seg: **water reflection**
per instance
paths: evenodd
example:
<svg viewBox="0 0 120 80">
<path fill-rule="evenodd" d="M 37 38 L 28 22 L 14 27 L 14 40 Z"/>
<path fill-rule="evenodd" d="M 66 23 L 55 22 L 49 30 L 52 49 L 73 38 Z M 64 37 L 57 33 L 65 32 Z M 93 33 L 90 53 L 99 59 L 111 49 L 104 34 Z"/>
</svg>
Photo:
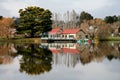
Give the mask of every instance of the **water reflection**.
<svg viewBox="0 0 120 80">
<path fill-rule="evenodd" d="M 13 62 L 14 57 L 16 57 L 17 50 L 15 49 L 15 45 L 11 43 L 7 44 L 9 43 L 2 44 L 1 42 L 0 47 L 0 64 L 9 64 Z"/>
<path fill-rule="evenodd" d="M 20 60 L 20 72 L 24 72 L 24 71 L 29 74 L 31 75 L 35 75 L 46 72 L 50 71 L 51 69 L 52 54 L 50 50 L 42 48 L 39 48 L 39 45 L 29 44 L 30 45 L 25 45 L 19 46 L 17 47 L 18 53 L 16 54 L 22 55 L 22 58 Z"/>
<path fill-rule="evenodd" d="M 120 44 L 118 43 L 114 43 L 114 46 L 113 46 L 109 43 L 105 42 L 101 42 L 101 43 L 96 45 L 94 44 L 85 44 L 69 43 L 49 43 L 51 44 L 46 43 L 42 43 L 41 46 L 41 47 L 50 49 L 52 51 L 53 55 L 53 63 L 57 65 L 59 64 L 63 64 L 67 66 L 68 67 L 75 67 L 76 64 L 81 62 L 84 65 L 89 63 L 93 61 L 100 62 L 104 60 L 106 57 L 109 60 L 116 59 L 120 59 Z"/>
<path fill-rule="evenodd" d="M 68 43 L 50 43 L 32 44 L 21 44 L 5 43 L 1 43 L 0 46 L 0 67 L 5 64 L 12 64 L 15 58 L 21 56 L 19 59 L 19 66 L 20 66 L 18 70 L 20 73 L 21 74 L 26 73 L 24 74 L 34 75 L 43 74 L 43 73 L 52 71 L 53 67 L 59 65 L 57 66 L 62 65 L 63 67 L 63 65 L 67 68 L 72 68 L 74 69 L 77 65 L 78 64 L 82 64 L 82 66 L 86 66 L 86 64 L 89 64 L 93 62 L 102 63 L 106 58 L 110 62 L 113 60 L 120 60 L 120 43 L 102 42 L 98 44 L 86 44 Z"/>
<path fill-rule="evenodd" d="M 119 48 L 118 44 L 115 44 L 115 46 L 111 46 L 110 44 L 106 42 L 107 43 L 103 42 L 104 43 L 101 42 L 100 44 L 96 45 L 90 45 L 84 46 L 82 45 L 78 46 L 80 50 L 80 55 L 81 63 L 84 64 L 90 63 L 91 61 L 95 61 L 99 62 L 103 60 L 105 59 L 103 58 L 107 58 L 109 60 L 116 59 L 120 59 L 120 51 L 117 49 Z"/>
<path fill-rule="evenodd" d="M 42 43 L 41 46 L 43 47 L 44 45 L 44 48 L 48 48 L 51 52 L 52 50 L 53 57 L 52 55 L 53 60 L 52 58 L 53 62 L 53 64 L 57 65 L 62 64 L 68 67 L 75 67 L 75 65 L 79 62 L 80 58 L 79 60 L 80 57 L 79 50 L 76 49 L 76 43 L 49 43 L 51 44 L 47 43 Z"/>
</svg>

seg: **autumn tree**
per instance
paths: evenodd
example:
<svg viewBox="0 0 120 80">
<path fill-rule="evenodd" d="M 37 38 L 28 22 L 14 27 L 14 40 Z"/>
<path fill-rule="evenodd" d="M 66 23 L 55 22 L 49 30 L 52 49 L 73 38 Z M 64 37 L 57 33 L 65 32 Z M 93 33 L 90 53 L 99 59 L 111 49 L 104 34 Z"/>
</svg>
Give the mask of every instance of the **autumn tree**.
<svg viewBox="0 0 120 80">
<path fill-rule="evenodd" d="M 20 9 L 19 11 L 20 15 L 20 23 L 18 27 L 17 28 L 18 33 L 25 34 L 26 34 L 30 37 L 34 37 L 39 35 L 41 33 L 50 31 L 52 28 L 52 22 L 51 18 L 52 14 L 51 11 L 43 9 L 43 8 L 38 7 L 34 6 L 36 7 L 28 7 L 23 10 L 24 9 Z"/>
<path fill-rule="evenodd" d="M 99 39 L 103 39 L 107 37 L 111 36 L 112 30 L 111 25 L 110 24 L 106 24 L 105 21 L 99 18 L 95 18 L 97 19 L 90 20 L 89 23 L 91 25 L 95 28 L 94 29 L 96 28 L 96 32 L 94 33 L 95 37 L 98 37 Z"/>
<path fill-rule="evenodd" d="M 105 21 L 99 18 L 95 18 L 97 19 L 89 20 L 85 20 L 81 23 L 80 28 L 81 29 L 87 34 L 88 34 L 92 37 L 90 38 L 96 38 L 97 37 L 99 39 L 103 39 L 108 37 L 111 36 L 112 30 L 113 30 L 110 24 L 106 24 Z"/>
<path fill-rule="evenodd" d="M 4 18 L 0 20 L 0 37 L 7 37 L 7 39 L 10 35 L 10 29 L 15 27 L 13 25 L 14 20 L 11 18 L 5 18 L 4 16 Z"/>
</svg>

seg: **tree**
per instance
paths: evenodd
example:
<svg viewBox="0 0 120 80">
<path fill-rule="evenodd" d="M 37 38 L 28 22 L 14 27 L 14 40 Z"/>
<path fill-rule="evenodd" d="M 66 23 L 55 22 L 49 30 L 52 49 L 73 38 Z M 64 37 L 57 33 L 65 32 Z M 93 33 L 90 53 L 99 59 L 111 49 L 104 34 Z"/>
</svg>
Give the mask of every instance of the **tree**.
<svg viewBox="0 0 120 80">
<path fill-rule="evenodd" d="M 18 55 L 22 55 L 22 57 L 20 61 L 20 72 L 25 72 L 30 75 L 36 75 L 41 74 L 45 72 L 49 72 L 52 68 L 51 61 L 52 63 L 52 52 L 50 50 L 41 48 L 40 49 L 39 44 L 28 44 L 30 45 L 25 45 L 19 46 L 17 50 L 18 50 L 18 54 L 17 52 Z"/>
<path fill-rule="evenodd" d="M 8 38 L 9 36 L 10 38 L 11 32 L 10 34 L 10 29 L 14 27 L 13 24 L 14 20 L 11 18 L 5 18 L 5 17 L 1 20 L 0 21 L 0 36 Z"/>
<path fill-rule="evenodd" d="M 3 16 L 0 16 L 0 20 L 3 19 Z"/>
<path fill-rule="evenodd" d="M 118 21 L 118 16 L 117 18 L 114 14 L 114 16 L 106 16 L 104 20 L 105 20 L 106 23 L 113 23 Z"/>
<path fill-rule="evenodd" d="M 114 22 L 117 22 L 118 20 L 118 18 L 115 14 L 113 17 Z"/>
<path fill-rule="evenodd" d="M 92 15 L 88 13 L 83 11 L 82 13 L 81 11 L 80 18 L 80 22 L 83 22 L 83 20 L 89 20 L 93 19 L 93 16 Z"/>
<path fill-rule="evenodd" d="M 120 16 L 118 16 L 118 20 L 120 23 Z"/>
<path fill-rule="evenodd" d="M 20 19 L 18 18 L 13 18 L 15 19 L 13 25 L 16 27 L 18 27 L 20 23 Z"/>
<path fill-rule="evenodd" d="M 18 33 L 25 34 L 26 34 L 30 37 L 34 37 L 39 35 L 41 33 L 50 31 L 52 28 L 52 22 L 51 18 L 52 14 L 49 10 L 45 10 L 42 8 L 34 6 L 33 8 L 32 6 L 30 7 L 25 8 L 25 10 L 21 9 L 19 10 L 20 16 L 20 24 L 17 28 Z"/>
</svg>

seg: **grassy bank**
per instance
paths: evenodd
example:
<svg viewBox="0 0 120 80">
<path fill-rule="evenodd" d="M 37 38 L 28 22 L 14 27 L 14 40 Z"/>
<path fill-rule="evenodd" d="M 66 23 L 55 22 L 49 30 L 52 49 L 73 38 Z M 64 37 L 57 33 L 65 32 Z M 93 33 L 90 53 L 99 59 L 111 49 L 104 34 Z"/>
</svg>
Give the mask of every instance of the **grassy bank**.
<svg viewBox="0 0 120 80">
<path fill-rule="evenodd" d="M 39 38 L 20 38 L 8 39 L 1 38 L 0 41 L 1 42 L 8 42 L 21 43 L 41 43 L 41 39 Z"/>
<path fill-rule="evenodd" d="M 41 39 L 39 38 L 24 38 L 22 39 L 15 39 L 14 42 L 21 43 L 41 43 Z"/>
<path fill-rule="evenodd" d="M 16 38 L 12 39 L 0 38 L 0 42 L 9 42 L 22 43 L 41 43 L 42 42 L 40 38 Z M 94 41 L 120 41 L 120 37 L 107 37 L 109 38 L 104 38 L 97 40 Z"/>
<path fill-rule="evenodd" d="M 106 37 L 108 38 L 103 38 L 99 40 L 101 41 L 120 41 L 120 37 Z"/>
</svg>

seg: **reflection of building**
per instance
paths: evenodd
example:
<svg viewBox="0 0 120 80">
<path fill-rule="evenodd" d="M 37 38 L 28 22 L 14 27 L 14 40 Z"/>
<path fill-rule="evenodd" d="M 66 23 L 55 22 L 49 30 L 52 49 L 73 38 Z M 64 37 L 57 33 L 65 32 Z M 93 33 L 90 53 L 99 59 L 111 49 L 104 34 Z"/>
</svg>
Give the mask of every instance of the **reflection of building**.
<svg viewBox="0 0 120 80">
<path fill-rule="evenodd" d="M 57 64 L 55 65 L 59 64 L 63 64 L 69 67 L 73 67 L 78 63 L 80 59 L 79 58 L 80 55 L 78 54 L 80 53 L 76 48 L 76 44 L 74 43 L 49 43 L 51 44 L 45 43 L 40 44 L 43 45 L 50 49 L 52 51 L 53 55 L 53 64 Z"/>
<path fill-rule="evenodd" d="M 75 65 L 79 62 L 83 64 L 84 65 L 94 61 L 97 62 L 102 62 L 106 57 L 109 60 L 116 59 L 120 59 L 120 44 L 117 44 L 117 43 L 111 46 L 110 44 L 106 43 L 100 43 L 97 45 L 82 44 L 68 43 L 49 43 L 51 44 L 46 43 L 42 43 L 41 46 L 41 48 L 44 44 L 45 48 L 49 48 L 52 51 L 53 55 L 53 64 L 57 65 L 59 64 L 63 64 L 69 67 L 75 67 Z"/>
<path fill-rule="evenodd" d="M 56 29 L 52 29 L 48 34 L 48 36 L 40 38 L 42 39 L 46 39 L 59 40 L 76 40 L 79 36 L 80 29 L 63 29 L 65 30 L 58 28 L 54 28 Z"/>
<path fill-rule="evenodd" d="M 68 52 L 68 53 L 63 52 L 65 53 L 63 53 L 55 51 L 51 51 L 53 52 L 53 64 L 59 65 L 57 64 L 63 64 L 69 67 L 75 67 L 75 65 L 79 62 L 80 58 L 79 60 L 79 54 L 73 54 Z"/>
<path fill-rule="evenodd" d="M 59 49 L 63 48 L 76 49 L 76 44 L 74 43 L 41 43 L 41 46 L 45 46 L 49 48 L 50 49 Z"/>
</svg>

